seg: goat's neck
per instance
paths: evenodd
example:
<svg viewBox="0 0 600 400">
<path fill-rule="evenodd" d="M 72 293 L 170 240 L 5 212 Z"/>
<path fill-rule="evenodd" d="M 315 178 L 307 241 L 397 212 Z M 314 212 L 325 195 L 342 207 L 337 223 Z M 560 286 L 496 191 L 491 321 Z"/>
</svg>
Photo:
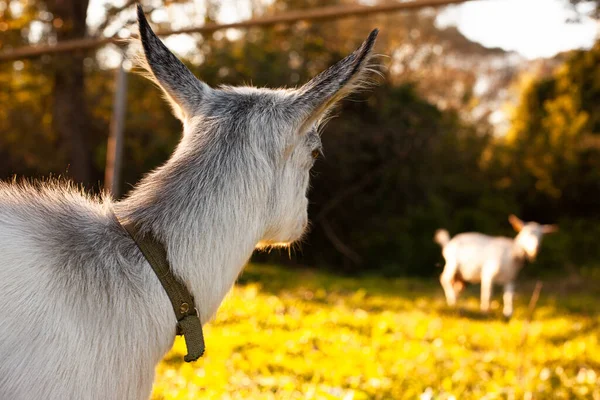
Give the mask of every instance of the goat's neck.
<svg viewBox="0 0 600 400">
<path fill-rule="evenodd" d="M 142 234 L 150 230 L 165 245 L 173 272 L 184 282 L 194 297 L 203 323 L 212 317 L 251 255 L 264 230 L 264 216 L 259 205 L 265 194 L 257 191 L 248 194 L 248 187 L 257 187 L 261 185 L 237 185 L 233 182 L 221 182 L 210 174 L 216 171 L 195 169 L 187 176 L 181 170 L 182 162 L 171 161 L 142 180 L 127 198 L 115 206 L 116 215 L 123 221 L 136 223 Z"/>
<path fill-rule="evenodd" d="M 519 243 L 516 239 L 513 239 L 512 254 L 513 258 L 519 267 L 519 268 L 523 266 L 527 258 L 527 255 L 525 250 Z"/>
</svg>

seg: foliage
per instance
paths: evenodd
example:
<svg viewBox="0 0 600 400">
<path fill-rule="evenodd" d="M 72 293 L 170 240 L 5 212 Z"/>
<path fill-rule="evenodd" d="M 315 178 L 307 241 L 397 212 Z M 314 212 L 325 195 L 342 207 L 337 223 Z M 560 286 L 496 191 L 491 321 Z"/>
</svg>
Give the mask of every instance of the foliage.
<svg viewBox="0 0 600 400">
<path fill-rule="evenodd" d="M 569 0 L 569 2 L 577 11 L 577 6 L 587 6 L 590 12 L 583 14 L 598 19 L 600 16 L 600 0 Z M 577 18 L 575 21 L 578 22 Z"/>
<path fill-rule="evenodd" d="M 488 141 L 487 134 L 461 122 L 455 113 L 442 111 L 417 95 L 413 87 L 409 85 L 395 87 L 383 84 L 367 99 L 346 102 L 340 113 L 343 117 L 330 122 L 322 134 L 325 157 L 316 164 L 311 197 L 313 201 L 310 212 L 315 229 L 309 238 L 311 244 L 303 250 L 306 262 L 324 265 L 341 265 L 346 272 L 355 272 L 357 268 L 382 270 L 390 274 L 430 274 L 440 253 L 432 241 L 433 232 L 443 224 L 451 229 L 456 225 L 468 228 L 468 221 L 461 223 L 458 219 L 469 220 L 488 188 L 479 166 L 480 157 Z M 361 263 L 350 264 L 331 238 L 336 235 L 362 257 Z M 327 247 L 312 251 L 314 243 L 327 243 Z"/>
<path fill-rule="evenodd" d="M 512 173 L 526 173 L 533 183 L 528 194 L 534 189 L 538 195 L 544 196 L 556 207 L 567 208 L 567 212 L 579 212 L 587 215 L 595 209 L 595 202 L 585 201 L 599 195 L 598 174 L 600 148 L 598 139 L 600 130 L 600 114 L 597 100 L 600 96 L 600 74 L 596 67 L 600 59 L 600 42 L 589 51 L 576 52 L 552 77 L 537 81 L 533 81 L 524 88 L 519 106 L 513 115 L 509 141 L 518 157 L 513 167 L 520 169 Z M 570 193 L 574 190 L 578 191 L 574 196 Z M 573 202 L 578 203 L 575 210 Z M 529 181 L 521 178 L 521 182 Z M 583 200 L 584 204 L 578 202 Z"/>
<path fill-rule="evenodd" d="M 290 272 L 280 268 L 251 265 L 206 330 L 207 354 L 195 364 L 183 363 L 184 342 L 178 338 L 173 349 L 159 366 L 153 394 L 153 400 L 193 399 L 198 398 L 243 399 L 467 399 L 588 399 L 600 397 L 600 361 L 598 283 L 566 293 L 565 286 L 546 283 L 531 324 L 526 329 L 527 304 L 532 285 L 523 284 L 516 299 L 515 317 L 508 323 L 502 322 L 498 295 L 489 319 L 479 314 L 477 288 L 470 288 L 460 302 L 461 312 L 449 311 L 444 304 L 442 291 L 435 281 L 369 278 L 359 280 L 339 277 L 310 270 Z M 529 334 L 522 344 L 524 328 Z"/>
<path fill-rule="evenodd" d="M 587 243 L 599 234 L 600 218 L 598 203 L 600 196 L 600 111 L 598 100 L 600 96 L 600 72 L 597 67 L 600 60 L 600 41 L 590 51 L 577 51 L 552 75 L 543 79 L 526 82 L 521 95 L 521 99 L 512 117 L 511 128 L 506 140 L 497 144 L 502 153 L 496 159 L 497 165 L 505 173 L 498 182 L 503 181 L 505 190 L 510 191 L 521 208 L 522 215 L 526 218 L 545 221 L 558 221 L 562 231 L 553 237 L 548 237 L 549 246 L 541 254 L 540 263 L 546 267 L 560 270 L 573 264 L 582 265 L 593 263 L 600 258 L 595 244 Z"/>
<path fill-rule="evenodd" d="M 506 219 L 512 212 L 525 219 L 560 224 L 560 233 L 546 238 L 538 261 L 526 270 L 532 274 L 549 271 L 560 273 L 596 264 L 600 256 L 593 240 L 600 230 L 600 180 L 599 131 L 600 45 L 589 51 L 574 52 L 561 69 L 541 80 L 532 79 L 522 89 L 508 138 L 496 138 L 483 118 L 474 118 L 472 111 L 484 108 L 485 98 L 475 96 L 474 85 L 483 78 L 496 93 L 513 75 L 502 65 L 503 50 L 487 49 L 466 39 L 455 28 L 437 28 L 434 14 L 425 12 L 371 16 L 366 18 L 251 29 L 238 36 L 220 32 L 204 37 L 196 36 L 198 47 L 188 55 L 191 70 L 210 85 L 248 83 L 267 87 L 298 86 L 354 49 L 374 25 L 382 28 L 376 50 L 391 57 L 380 61 L 383 76 L 373 90 L 354 96 L 341 104 L 336 117 L 323 129 L 324 156 L 314 165 L 309 214 L 313 227 L 291 261 L 277 253 L 256 255 L 254 260 L 316 265 L 351 274 L 375 272 L 391 276 L 435 274 L 441 259 L 439 247 L 431 240 L 436 229 L 444 227 L 454 234 L 465 231 L 478 231 L 494 235 L 514 235 Z M 64 65 L 57 56 L 0 64 L 0 177 L 62 175 L 72 173 L 74 166 L 68 138 L 57 129 L 56 79 Z M 129 74 L 122 194 L 145 173 L 164 161 L 178 142 L 181 128 L 153 86 L 135 74 Z M 83 132 L 95 191 L 101 187 L 114 90 L 114 75 L 104 64 L 105 51 L 80 55 L 85 70 L 85 92 L 89 127 Z M 50 42 L 64 28 L 47 9 L 54 1 L 25 2 L 18 16 L 0 0 L 0 10 L 6 23 L 0 23 L 3 50 L 36 41 L 28 33 L 38 21 L 43 27 L 39 43 Z M 279 0 L 252 10 L 258 13 L 274 13 L 309 7 L 353 3 L 353 0 Z M 94 29 L 105 32 L 118 31 L 127 11 L 118 6 L 108 6 L 106 20 Z M 215 20 L 221 3 L 210 0 L 205 19 Z M 187 0 L 152 3 L 159 7 L 189 6 Z M 499 83 L 494 81 L 491 71 L 504 76 Z"/>
</svg>

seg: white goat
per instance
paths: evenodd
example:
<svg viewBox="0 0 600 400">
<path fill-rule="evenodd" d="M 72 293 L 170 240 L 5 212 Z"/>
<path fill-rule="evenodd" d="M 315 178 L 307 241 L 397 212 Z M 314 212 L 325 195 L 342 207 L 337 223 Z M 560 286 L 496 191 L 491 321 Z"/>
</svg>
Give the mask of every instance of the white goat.
<svg viewBox="0 0 600 400">
<path fill-rule="evenodd" d="M 134 242 L 117 222 L 134 223 L 142 233 L 152 232 L 165 246 L 173 272 L 194 295 L 202 323 L 210 320 L 256 246 L 286 245 L 301 237 L 307 224 L 307 193 L 310 169 L 321 148 L 317 127 L 333 104 L 364 81 L 377 31 L 373 31 L 359 49 L 298 89 L 280 90 L 223 87 L 215 90 L 196 78 L 156 37 L 138 7 L 140 35 L 150 76 L 163 90 L 183 126 L 183 136 L 171 159 L 144 178 L 123 202 L 86 196 L 75 188 L 59 183 L 0 183 L 0 399 L 22 400 L 39 399 L 113 399 L 128 400 L 147 399 L 151 392 L 156 365 L 171 347 L 176 333 L 176 320 L 170 301 L 158 279 Z"/>
<path fill-rule="evenodd" d="M 535 222 L 526 223 L 511 214 L 509 221 L 518 233 L 514 239 L 503 237 L 493 237 L 478 233 L 461 233 L 451 239 L 447 231 L 442 229 L 437 231 L 434 240 L 442 246 L 442 252 L 446 263 L 440 279 L 448 305 L 455 306 L 457 295 L 462 291 L 465 282 L 476 283 L 481 283 L 481 310 L 487 312 L 489 307 L 493 284 L 499 284 L 504 285 L 503 306 L 503 313 L 506 318 L 511 318 L 513 311 L 514 282 L 526 259 L 533 261 L 537 254 L 543 235 L 557 230 L 556 225 L 541 225 Z"/>
</svg>

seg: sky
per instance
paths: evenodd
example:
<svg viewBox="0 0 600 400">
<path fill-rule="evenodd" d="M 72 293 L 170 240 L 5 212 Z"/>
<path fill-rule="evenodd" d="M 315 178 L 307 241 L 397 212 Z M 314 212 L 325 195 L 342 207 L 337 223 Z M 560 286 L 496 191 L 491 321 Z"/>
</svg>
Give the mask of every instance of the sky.
<svg viewBox="0 0 600 400">
<path fill-rule="evenodd" d="M 584 17 L 580 23 L 568 23 L 567 19 L 574 16 L 567 6 L 567 0 L 478 0 L 455 6 L 448 7 L 440 13 L 437 21 L 441 26 L 454 25 L 468 38 L 489 47 L 499 47 L 517 52 L 526 58 L 551 57 L 560 52 L 577 48 L 588 48 L 592 46 L 598 33 L 598 25 L 591 19 Z M 236 0 L 224 0 L 219 18 L 220 22 L 232 22 L 249 17 L 248 2 Z M 88 12 L 88 22 L 93 26 L 95 21 L 102 19 L 103 5 L 109 0 L 91 0 Z M 168 38 L 166 43 L 176 51 L 184 53 L 187 46 L 194 46 L 190 37 Z M 195 25 L 189 13 L 183 16 L 179 15 L 176 19 L 174 27 Z M 174 17 L 165 12 L 152 17 L 167 20 Z M 361 0 L 362 3 L 371 4 L 374 0 Z M 195 18 L 201 19 L 196 12 L 192 12 Z M 200 5 L 202 0 L 196 0 Z"/>
<path fill-rule="evenodd" d="M 488 47 L 500 47 L 506 50 L 513 50 L 529 59 L 541 57 L 550 57 L 560 52 L 576 48 L 588 48 L 593 45 L 599 28 L 594 21 L 588 18 L 583 19 L 580 23 L 569 23 L 565 21 L 574 14 L 568 9 L 566 0 L 482 0 L 449 7 L 439 16 L 437 22 L 441 25 L 456 25 L 461 32 L 469 39 L 480 43 Z"/>
</svg>

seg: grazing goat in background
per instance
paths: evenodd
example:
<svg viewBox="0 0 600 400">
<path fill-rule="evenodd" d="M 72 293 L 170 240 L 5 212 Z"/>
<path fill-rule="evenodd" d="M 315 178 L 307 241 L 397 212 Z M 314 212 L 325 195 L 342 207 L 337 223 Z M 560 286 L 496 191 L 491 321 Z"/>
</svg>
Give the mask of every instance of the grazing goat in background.
<svg viewBox="0 0 600 400">
<path fill-rule="evenodd" d="M 541 225 L 535 222 L 526 223 L 512 214 L 508 219 L 518 234 L 514 239 L 503 237 L 493 237 L 478 233 L 461 233 L 450 239 L 449 233 L 442 229 L 438 230 L 435 235 L 435 241 L 442 246 L 442 252 L 446 263 L 440 279 L 448 305 L 454 306 L 458 295 L 463 288 L 465 282 L 476 283 L 481 283 L 481 310 L 488 312 L 494 283 L 504 285 L 503 306 L 503 313 L 506 318 L 511 318 L 513 311 L 514 282 L 526 259 L 533 261 L 537 254 L 543 235 L 557 230 L 556 225 Z"/>
<path fill-rule="evenodd" d="M 134 223 L 142 234 L 150 232 L 164 244 L 173 273 L 184 283 L 195 298 L 201 321 L 208 321 L 234 283 L 256 246 L 286 245 L 300 238 L 307 225 L 309 171 L 322 146 L 317 128 L 332 105 L 363 83 L 367 76 L 377 31 L 373 31 L 359 49 L 298 89 L 212 88 L 198 79 L 158 40 L 138 7 L 139 30 L 148 72 L 164 93 L 183 125 L 183 137 L 173 155 L 165 164 L 145 177 L 123 202 L 89 197 L 70 186 L 58 183 L 19 184 L 0 183 L 0 399 L 103 399 L 138 400 L 150 397 L 156 366 L 174 342 L 177 322 L 169 298 L 146 259 L 118 222 Z"/>
</svg>

